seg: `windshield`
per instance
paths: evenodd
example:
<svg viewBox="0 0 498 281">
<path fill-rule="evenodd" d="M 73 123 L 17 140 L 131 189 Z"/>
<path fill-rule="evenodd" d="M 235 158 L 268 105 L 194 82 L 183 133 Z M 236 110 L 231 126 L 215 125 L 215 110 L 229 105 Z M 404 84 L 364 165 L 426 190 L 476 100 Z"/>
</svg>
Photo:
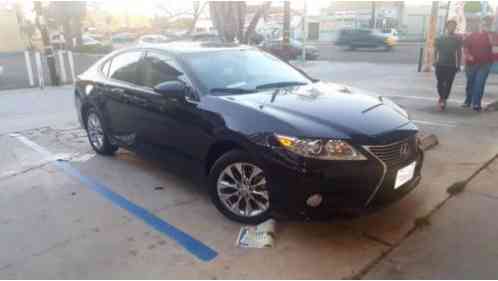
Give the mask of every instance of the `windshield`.
<svg viewBox="0 0 498 281">
<path fill-rule="evenodd" d="M 257 50 L 238 50 L 212 52 L 208 53 L 204 52 L 193 54 L 186 56 L 186 62 L 202 85 L 209 92 L 214 92 L 218 89 L 240 89 L 250 91 L 256 91 L 258 87 L 270 85 L 277 87 L 281 85 L 300 84 L 312 83 L 310 80 L 298 71 L 285 63 L 267 53 Z M 240 91 L 233 91 L 239 94 Z"/>
</svg>

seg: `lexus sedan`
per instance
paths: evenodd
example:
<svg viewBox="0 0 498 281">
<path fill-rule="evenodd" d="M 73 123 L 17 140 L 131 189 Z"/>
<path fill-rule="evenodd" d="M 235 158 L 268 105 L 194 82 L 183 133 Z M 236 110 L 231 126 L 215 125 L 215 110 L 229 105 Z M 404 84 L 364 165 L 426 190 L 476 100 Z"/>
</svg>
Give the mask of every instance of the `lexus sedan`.
<svg viewBox="0 0 498 281">
<path fill-rule="evenodd" d="M 377 209 L 397 200 L 417 186 L 421 177 L 423 154 L 416 139 L 417 128 L 410 120 L 406 112 L 390 100 L 368 92 L 338 84 L 321 82 L 311 78 L 302 71 L 259 49 L 241 45 L 212 43 L 180 42 L 119 50 L 104 57 L 79 77 L 75 91 L 75 103 L 80 122 L 87 131 L 90 144 L 98 154 L 111 155 L 120 147 L 139 153 L 143 152 L 168 161 L 174 160 L 174 166 L 190 171 L 205 184 L 215 206 L 227 217 L 239 222 L 252 224 L 264 221 L 275 212 L 311 216 L 315 213 L 346 210 L 362 212 Z"/>
</svg>

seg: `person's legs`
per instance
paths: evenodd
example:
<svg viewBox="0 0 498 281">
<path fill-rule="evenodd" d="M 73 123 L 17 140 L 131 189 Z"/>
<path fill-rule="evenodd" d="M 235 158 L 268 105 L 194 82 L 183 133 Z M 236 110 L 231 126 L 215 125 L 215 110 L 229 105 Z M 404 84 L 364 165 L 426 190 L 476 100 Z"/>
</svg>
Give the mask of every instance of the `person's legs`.
<svg viewBox="0 0 498 281">
<path fill-rule="evenodd" d="M 444 82 L 443 67 L 441 66 L 436 66 L 436 71 L 435 71 L 437 82 L 437 90 L 440 98 L 442 98 L 444 91 Z"/>
<path fill-rule="evenodd" d="M 449 97 L 451 92 L 452 86 L 453 83 L 457 72 L 456 66 L 455 68 L 451 67 L 448 71 L 447 82 L 447 89 L 446 94 L 444 98 L 446 101 Z"/>
<path fill-rule="evenodd" d="M 466 87 L 466 98 L 464 102 L 464 106 L 470 107 L 472 101 L 473 91 L 477 67 L 476 65 L 466 65 L 465 68 L 466 76 L 467 80 Z"/>
<path fill-rule="evenodd" d="M 480 64 L 475 76 L 475 80 L 474 84 L 472 100 L 472 105 L 474 109 L 479 110 L 481 109 L 481 103 L 485 88 L 486 83 L 490 70 L 490 64 Z"/>
</svg>

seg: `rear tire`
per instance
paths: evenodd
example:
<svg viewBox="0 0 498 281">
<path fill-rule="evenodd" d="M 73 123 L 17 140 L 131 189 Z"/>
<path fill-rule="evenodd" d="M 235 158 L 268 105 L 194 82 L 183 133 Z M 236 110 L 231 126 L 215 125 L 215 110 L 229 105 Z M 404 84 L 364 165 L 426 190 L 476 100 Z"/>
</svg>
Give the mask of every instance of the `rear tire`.
<svg viewBox="0 0 498 281">
<path fill-rule="evenodd" d="M 219 211 L 229 219 L 245 224 L 257 224 L 267 220 L 270 216 L 271 209 L 270 200 L 270 192 L 267 186 L 267 178 L 261 165 L 256 161 L 246 152 L 239 150 L 232 150 L 221 156 L 215 163 L 210 171 L 208 179 L 210 196 L 213 203 Z"/>
<path fill-rule="evenodd" d="M 103 155 L 113 155 L 117 151 L 119 147 L 110 143 L 108 136 L 102 124 L 102 119 L 98 113 L 94 108 L 90 108 L 87 112 L 85 120 L 85 126 L 89 142 L 96 153 Z"/>
</svg>

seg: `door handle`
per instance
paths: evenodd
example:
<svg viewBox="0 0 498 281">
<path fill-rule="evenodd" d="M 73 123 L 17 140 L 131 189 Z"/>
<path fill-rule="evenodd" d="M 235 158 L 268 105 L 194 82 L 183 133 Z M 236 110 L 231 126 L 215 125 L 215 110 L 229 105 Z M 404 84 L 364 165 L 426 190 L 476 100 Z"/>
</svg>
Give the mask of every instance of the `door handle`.
<svg viewBox="0 0 498 281">
<path fill-rule="evenodd" d="M 135 96 L 131 96 L 130 99 L 136 104 L 143 106 L 147 106 L 148 103 L 146 98 L 139 97 Z"/>
<path fill-rule="evenodd" d="M 110 90 L 112 91 L 111 92 L 115 94 L 124 94 L 124 90 L 119 88 L 114 88 Z"/>
</svg>

